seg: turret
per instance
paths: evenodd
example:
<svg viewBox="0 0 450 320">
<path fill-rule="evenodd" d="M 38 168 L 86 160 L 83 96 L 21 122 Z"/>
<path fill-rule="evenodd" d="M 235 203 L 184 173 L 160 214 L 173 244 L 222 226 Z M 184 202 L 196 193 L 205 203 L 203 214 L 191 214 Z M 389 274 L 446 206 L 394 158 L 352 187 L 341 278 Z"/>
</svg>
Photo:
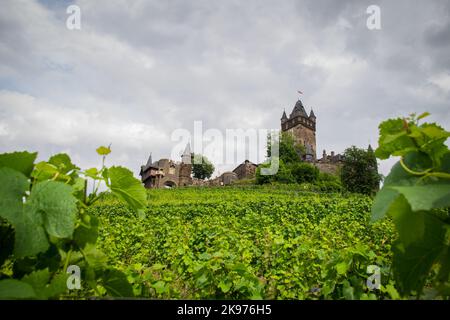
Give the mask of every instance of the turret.
<svg viewBox="0 0 450 320">
<path fill-rule="evenodd" d="M 182 159 L 182 163 L 187 164 L 191 164 L 191 154 L 190 143 L 188 143 L 181 157 Z"/>
<path fill-rule="evenodd" d="M 309 115 L 309 118 L 314 122 L 316 121 L 316 117 L 314 113 L 312 107 Z"/>
<path fill-rule="evenodd" d="M 285 110 L 284 110 L 282 115 L 281 122 L 282 123 L 286 122 L 288 120 Z"/>
</svg>

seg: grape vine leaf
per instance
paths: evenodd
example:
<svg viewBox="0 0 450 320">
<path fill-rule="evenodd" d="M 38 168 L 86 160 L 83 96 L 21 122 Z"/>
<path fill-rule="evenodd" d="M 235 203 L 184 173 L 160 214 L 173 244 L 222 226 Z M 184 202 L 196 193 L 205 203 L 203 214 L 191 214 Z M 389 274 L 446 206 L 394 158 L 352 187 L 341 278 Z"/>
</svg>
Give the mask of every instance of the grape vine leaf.
<svg viewBox="0 0 450 320">
<path fill-rule="evenodd" d="M 108 294 L 114 297 L 134 297 L 133 289 L 127 279 L 126 275 L 122 272 L 118 270 L 109 268 L 103 270 L 102 275 L 102 282 L 105 289 L 107 290 Z"/>
<path fill-rule="evenodd" d="M 426 210 L 430 210 L 434 208 L 445 208 L 450 206 L 450 183 L 441 184 L 429 184 L 421 186 L 392 186 L 391 188 L 397 191 L 403 195 L 408 201 L 411 206 L 413 211 Z"/>
<path fill-rule="evenodd" d="M 125 168 L 115 166 L 108 169 L 108 174 L 110 181 L 110 187 L 112 192 L 117 196 L 129 204 L 132 208 L 137 210 L 146 208 L 147 204 L 147 193 L 145 189 L 142 185 L 140 181 L 134 177 L 131 171 Z"/>
<path fill-rule="evenodd" d="M 19 280 L 11 279 L 0 280 L 0 299 L 27 299 L 36 298 L 36 294 L 31 285 L 25 282 Z"/>
<path fill-rule="evenodd" d="M 72 163 L 70 158 L 67 154 L 63 153 L 53 155 L 47 162 L 57 167 L 59 172 L 66 174 L 71 171 L 74 170 L 78 170 L 79 168 Z"/>
<path fill-rule="evenodd" d="M 7 167 L 18 171 L 22 173 L 26 176 L 29 177 L 33 169 L 34 163 L 38 153 L 31 153 L 24 151 L 20 152 L 6 153 L 0 154 L 0 167 Z"/>
<path fill-rule="evenodd" d="M 15 239 L 14 252 L 18 257 L 22 257 L 39 253 L 47 250 L 49 245 L 44 229 L 42 227 L 42 219 L 40 214 L 31 213 L 24 209 L 23 198 L 29 187 L 28 179 L 21 173 L 15 170 L 8 168 L 0 168 L 0 216 L 8 220 L 15 229 Z"/>
<path fill-rule="evenodd" d="M 36 214 L 34 215 L 42 214 L 43 220 L 43 224 L 47 232 L 51 235 L 60 238 L 64 238 L 71 237 L 75 226 L 75 215 L 77 211 L 76 203 L 76 199 L 72 194 L 72 187 L 61 182 L 53 181 L 44 181 L 36 184 L 31 193 L 27 203 L 25 206 L 27 210 L 24 211 L 30 211 L 30 215 Z"/>
<path fill-rule="evenodd" d="M 429 272 L 433 264 L 441 254 L 445 247 L 444 242 L 445 230 L 442 221 L 427 213 L 423 214 L 425 228 L 424 233 L 420 240 L 411 243 L 407 245 L 398 240 L 394 243 L 393 250 L 394 254 L 393 263 L 394 276 L 402 294 L 408 294 L 415 291 L 420 294 Z"/>
</svg>

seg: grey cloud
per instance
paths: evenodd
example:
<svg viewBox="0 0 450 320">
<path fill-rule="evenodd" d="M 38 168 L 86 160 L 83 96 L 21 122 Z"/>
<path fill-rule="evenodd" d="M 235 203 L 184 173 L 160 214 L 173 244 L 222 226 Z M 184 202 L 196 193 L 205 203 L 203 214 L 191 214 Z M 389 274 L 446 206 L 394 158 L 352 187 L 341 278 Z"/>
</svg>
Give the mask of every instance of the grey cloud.
<svg viewBox="0 0 450 320">
<path fill-rule="evenodd" d="M 91 154 L 97 144 L 113 143 L 112 161 L 118 161 L 136 171 L 152 150 L 155 158 L 169 156 L 174 142 L 170 141 L 170 135 L 176 128 L 185 128 L 191 131 L 195 120 L 202 120 L 205 128 L 278 128 L 283 107 L 289 113 L 298 97 L 297 90 L 304 91 L 303 101 L 308 110 L 312 106 L 318 118 L 318 150 L 326 149 L 341 152 L 350 145 L 376 145 L 378 123 L 384 119 L 426 109 L 443 125 L 450 123 L 450 87 L 445 80 L 450 71 L 449 1 L 377 1 L 381 8 L 382 30 L 372 32 L 366 28 L 366 9 L 373 1 L 194 1 L 90 1 L 84 0 L 74 1 L 82 9 L 82 31 L 70 31 L 65 28 L 65 5 L 73 2 L 33 1 L 26 3 L 10 0 L 4 2 L 0 16 L 0 86 L 5 83 L 0 99 L 0 151 L 15 148 L 38 148 L 49 154 L 61 150 L 67 150 L 90 166 L 97 159 Z M 81 123 L 69 128 L 74 139 L 53 141 L 49 135 L 35 133 L 40 131 L 62 136 L 67 128 L 59 125 L 50 128 L 48 122 L 36 119 L 37 107 L 51 114 L 54 109 L 54 121 L 65 121 L 67 117 L 75 117 Z M 33 124 L 37 130 L 14 135 L 24 123 Z M 33 97 L 37 103 L 26 106 L 27 96 Z M 389 165 L 383 164 L 383 173 L 387 173 Z"/>
</svg>

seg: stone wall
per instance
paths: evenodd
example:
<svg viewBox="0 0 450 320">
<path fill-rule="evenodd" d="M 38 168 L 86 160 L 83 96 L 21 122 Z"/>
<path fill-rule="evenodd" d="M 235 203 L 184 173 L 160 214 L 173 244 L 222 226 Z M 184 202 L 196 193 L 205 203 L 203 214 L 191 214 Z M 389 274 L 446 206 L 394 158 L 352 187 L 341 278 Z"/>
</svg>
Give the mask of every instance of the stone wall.
<svg viewBox="0 0 450 320">
<path fill-rule="evenodd" d="M 244 179 L 250 179 L 255 177 L 256 173 L 257 165 L 247 160 L 245 162 L 241 164 L 232 171 L 237 175 L 237 179 L 241 180 Z"/>
<path fill-rule="evenodd" d="M 300 124 L 296 126 L 287 130 L 286 132 L 288 132 L 292 134 L 295 142 L 304 146 L 309 145 L 311 146 L 312 152 L 314 159 L 315 160 L 317 156 L 316 153 L 316 137 L 315 132 L 311 129 Z"/>
<path fill-rule="evenodd" d="M 316 162 L 314 165 L 322 172 L 335 175 L 339 174 L 339 172 L 341 165 L 340 163 L 324 163 Z"/>
</svg>

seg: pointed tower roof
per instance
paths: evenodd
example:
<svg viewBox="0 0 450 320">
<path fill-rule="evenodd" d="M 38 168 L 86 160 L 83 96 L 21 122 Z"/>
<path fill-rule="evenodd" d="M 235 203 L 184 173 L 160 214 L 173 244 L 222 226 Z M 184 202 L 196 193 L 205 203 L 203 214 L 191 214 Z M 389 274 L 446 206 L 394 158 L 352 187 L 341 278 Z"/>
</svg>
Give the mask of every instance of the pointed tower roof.
<svg viewBox="0 0 450 320">
<path fill-rule="evenodd" d="M 316 118 L 315 114 L 314 113 L 312 107 L 311 110 L 309 117 L 312 118 Z"/>
<path fill-rule="evenodd" d="M 296 102 L 296 103 L 292 112 L 290 116 L 290 118 L 292 118 L 298 116 L 308 117 L 308 116 L 300 99 Z"/>
<path fill-rule="evenodd" d="M 191 152 L 190 143 L 188 143 L 181 157 L 182 161 L 182 163 L 187 164 L 191 164 L 191 157 L 192 153 Z"/>
<path fill-rule="evenodd" d="M 148 170 L 150 168 L 157 168 L 153 165 L 152 160 L 152 154 L 151 152 L 147 162 L 145 166 L 141 166 L 141 170 L 144 172 Z"/>
<path fill-rule="evenodd" d="M 188 142 L 185 149 L 183 153 L 183 155 L 189 155 L 190 157 L 191 153 L 190 143 Z"/>
<path fill-rule="evenodd" d="M 281 120 L 283 121 L 288 120 L 285 110 L 284 109 Z"/>
</svg>

